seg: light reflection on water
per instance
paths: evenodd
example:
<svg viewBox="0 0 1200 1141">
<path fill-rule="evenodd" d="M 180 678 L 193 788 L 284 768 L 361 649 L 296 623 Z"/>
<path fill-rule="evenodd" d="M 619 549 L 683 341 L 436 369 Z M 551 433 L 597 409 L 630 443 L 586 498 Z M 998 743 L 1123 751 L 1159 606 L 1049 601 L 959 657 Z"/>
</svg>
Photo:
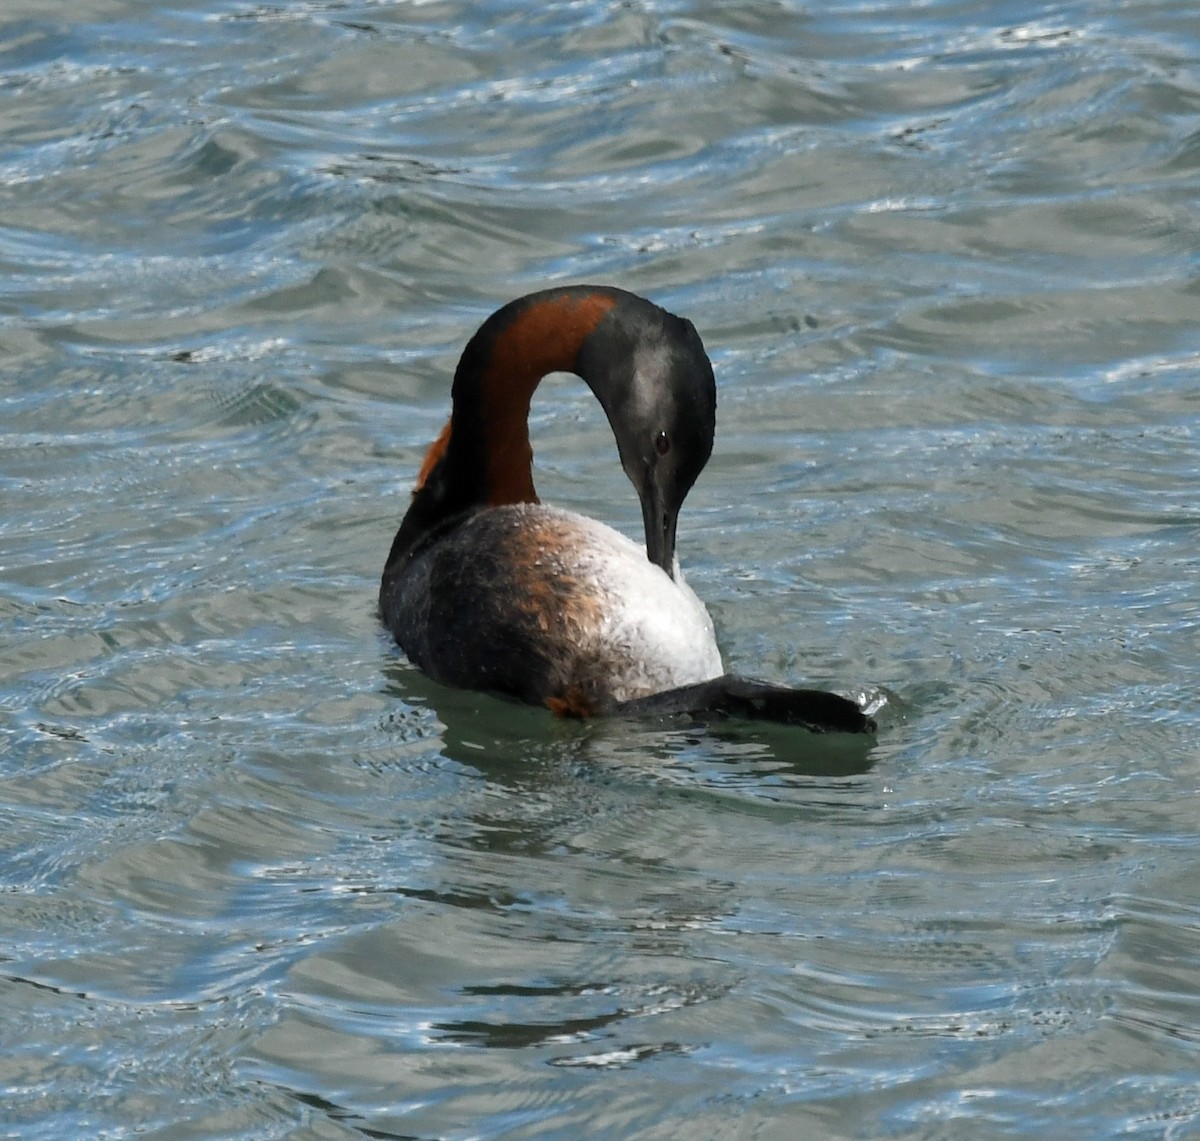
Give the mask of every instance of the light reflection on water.
<svg viewBox="0 0 1200 1141">
<path fill-rule="evenodd" d="M 0 1057 L 6 1124 L 16 1137 L 146 1134 L 160 1137 L 997 1135 L 1188 1135 L 1197 1122 L 1196 676 L 1197 169 L 1200 110 L 1194 13 L 1172 3 L 1092 8 L 726 5 L 178 4 L 8 5 L 0 19 L 5 144 L 0 150 L 0 710 L 4 831 Z M 524 290 L 560 280 L 609 280 L 646 293 L 697 322 L 721 383 L 717 451 L 680 520 L 680 554 L 735 669 L 887 699 L 873 745 L 741 727 L 579 725 L 433 685 L 399 661 L 373 614 L 376 579 L 419 457 L 446 417 L 448 380 L 463 340 L 492 307 Z M 638 514 L 599 414 L 579 385 L 550 382 L 533 410 L 542 495 L 637 532 Z"/>
</svg>

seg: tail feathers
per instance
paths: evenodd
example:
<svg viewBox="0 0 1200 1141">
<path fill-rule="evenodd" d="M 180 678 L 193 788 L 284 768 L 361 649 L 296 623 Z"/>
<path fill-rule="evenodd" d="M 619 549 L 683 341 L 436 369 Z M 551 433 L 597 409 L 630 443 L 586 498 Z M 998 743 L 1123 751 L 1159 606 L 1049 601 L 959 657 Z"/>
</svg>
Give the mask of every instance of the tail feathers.
<svg viewBox="0 0 1200 1141">
<path fill-rule="evenodd" d="M 687 714 L 698 717 L 733 718 L 768 721 L 801 726 L 815 732 L 874 733 L 877 726 L 853 701 L 833 693 L 810 689 L 794 689 L 730 675 L 617 704 L 609 712 L 625 716 L 645 716 Z"/>
</svg>

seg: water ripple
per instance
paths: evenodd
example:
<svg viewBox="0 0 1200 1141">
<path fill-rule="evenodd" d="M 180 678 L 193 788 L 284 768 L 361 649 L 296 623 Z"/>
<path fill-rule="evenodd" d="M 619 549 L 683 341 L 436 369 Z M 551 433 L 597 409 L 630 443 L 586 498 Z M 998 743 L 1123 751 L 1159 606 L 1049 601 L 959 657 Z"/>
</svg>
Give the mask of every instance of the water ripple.
<svg viewBox="0 0 1200 1141">
<path fill-rule="evenodd" d="M 0 861 L 6 1125 L 23 1139 L 143 1130 L 228 1137 L 867 1134 L 1187 1135 L 1196 1125 L 1196 643 L 1197 165 L 1200 113 L 1195 15 L 1184 6 L 833 5 L 405 3 L 398 0 L 77 5 L 9 3 L 0 17 L 0 357 Z M 421 455 L 444 421 L 456 353 L 488 311 L 522 290 L 561 280 L 609 280 L 647 293 L 698 323 L 721 385 L 717 448 L 680 521 L 680 554 L 734 668 L 778 681 L 833 686 L 882 706 L 877 740 L 849 743 L 739 726 L 580 725 L 431 683 L 399 659 L 373 613 L 378 572 Z M 581 386 L 554 382 L 539 391 L 533 422 L 542 494 L 636 532 L 640 519 L 600 413 Z"/>
</svg>

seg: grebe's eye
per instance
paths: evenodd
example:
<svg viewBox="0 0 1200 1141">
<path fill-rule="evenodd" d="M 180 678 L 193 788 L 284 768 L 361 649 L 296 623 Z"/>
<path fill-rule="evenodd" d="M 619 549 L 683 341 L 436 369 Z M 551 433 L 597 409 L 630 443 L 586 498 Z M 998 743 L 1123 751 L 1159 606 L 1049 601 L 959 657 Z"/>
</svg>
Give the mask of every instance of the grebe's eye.
<svg viewBox="0 0 1200 1141">
<path fill-rule="evenodd" d="M 660 431 L 655 438 L 655 450 L 660 457 L 664 456 L 670 451 L 671 443 L 669 438 L 665 431 Z"/>
</svg>

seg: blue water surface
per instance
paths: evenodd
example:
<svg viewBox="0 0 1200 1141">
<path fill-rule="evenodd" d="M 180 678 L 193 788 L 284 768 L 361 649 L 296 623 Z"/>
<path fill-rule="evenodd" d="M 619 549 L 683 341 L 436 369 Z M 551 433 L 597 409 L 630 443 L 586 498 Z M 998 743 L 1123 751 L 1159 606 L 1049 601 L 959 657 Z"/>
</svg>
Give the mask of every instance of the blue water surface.
<svg viewBox="0 0 1200 1141">
<path fill-rule="evenodd" d="M 1188 4 L 887 3 L 508 2 L 5 0 L 0 28 L 0 1136 L 16 1138 L 661 1138 L 1200 1136 L 1200 768 L 1197 435 L 1200 387 L 1200 27 Z M 865 744 L 767 727 L 580 723 L 431 684 L 403 661 L 375 614 L 378 575 L 424 450 L 444 423 L 456 354 L 485 315 L 521 292 L 569 280 L 621 284 L 694 320 L 713 357 L 720 388 L 716 453 L 680 517 L 680 556 L 734 670 L 780 682 L 827 686 L 880 706 L 878 738 Z M 581 383 L 556 376 L 540 389 L 531 414 L 540 494 L 638 535 L 641 517 L 600 410 Z"/>
</svg>

